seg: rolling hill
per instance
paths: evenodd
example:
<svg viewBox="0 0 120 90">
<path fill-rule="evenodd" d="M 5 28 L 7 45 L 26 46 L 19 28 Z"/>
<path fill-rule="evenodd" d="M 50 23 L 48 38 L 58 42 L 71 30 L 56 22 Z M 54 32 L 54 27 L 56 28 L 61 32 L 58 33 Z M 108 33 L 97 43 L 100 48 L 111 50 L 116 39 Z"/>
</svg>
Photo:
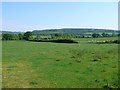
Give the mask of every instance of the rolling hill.
<svg viewBox="0 0 120 90">
<path fill-rule="evenodd" d="M 94 33 L 104 33 L 102 32 L 107 33 L 112 33 L 117 34 L 118 32 L 118 30 L 102 29 L 97 29 L 83 28 L 63 28 L 61 29 L 52 29 L 38 30 L 34 30 L 32 31 L 33 35 L 44 34 L 48 34 L 61 33 L 68 33 L 81 34 L 86 34 L 91 33 L 89 34 Z M 1 31 L 0 33 L 6 34 L 4 33 L 14 34 L 25 33 L 23 32 L 19 32 L 5 31 Z"/>
</svg>

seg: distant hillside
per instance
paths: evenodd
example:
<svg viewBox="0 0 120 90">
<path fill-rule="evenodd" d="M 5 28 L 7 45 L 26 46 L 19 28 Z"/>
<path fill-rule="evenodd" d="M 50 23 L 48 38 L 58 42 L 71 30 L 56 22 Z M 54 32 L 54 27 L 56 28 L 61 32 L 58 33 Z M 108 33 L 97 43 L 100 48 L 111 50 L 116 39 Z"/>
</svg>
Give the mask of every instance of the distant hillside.
<svg viewBox="0 0 120 90">
<path fill-rule="evenodd" d="M 48 33 L 46 34 L 60 33 L 73 33 L 77 34 L 75 33 L 80 34 L 78 33 L 82 34 L 93 33 L 104 33 L 102 32 L 109 33 L 118 33 L 118 31 L 114 30 L 100 29 L 88 29 L 82 28 L 84 29 L 79 28 L 75 29 L 77 28 L 65 28 L 61 29 L 54 29 L 40 30 L 35 30 L 31 32 L 35 35 L 38 34 L 44 34 Z"/>
<path fill-rule="evenodd" d="M 113 33 L 117 34 L 119 32 L 116 30 L 102 29 L 95 29 L 81 28 L 63 28 L 61 29 L 53 29 L 39 30 L 34 30 L 32 31 L 33 35 L 44 34 L 49 34 L 62 33 L 69 33 L 67 34 L 71 33 L 80 34 L 85 34 L 98 33 L 104 33 L 102 32 L 109 33 Z M 6 34 L 4 33 L 14 34 L 25 33 L 23 32 L 19 32 L 5 31 L 0 31 L 0 33 Z"/>
<path fill-rule="evenodd" d="M 18 32 L 6 31 L 0 31 L 0 33 L 4 34 L 8 33 L 6 34 L 15 34 L 24 33 L 22 32 Z"/>
</svg>

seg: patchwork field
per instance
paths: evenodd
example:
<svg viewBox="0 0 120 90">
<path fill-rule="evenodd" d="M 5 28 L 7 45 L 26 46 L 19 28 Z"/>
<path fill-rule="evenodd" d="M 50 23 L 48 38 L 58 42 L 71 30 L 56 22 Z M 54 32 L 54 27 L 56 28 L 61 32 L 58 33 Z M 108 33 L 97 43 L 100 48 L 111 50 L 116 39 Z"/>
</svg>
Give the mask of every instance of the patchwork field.
<svg viewBox="0 0 120 90">
<path fill-rule="evenodd" d="M 47 42 L 39 42 L 19 41 L 3 41 L 2 44 L 2 57 L 3 77 L 3 88 L 114 88 L 118 87 L 118 44 L 94 44 L 80 43 L 80 45 L 76 44 L 55 43 Z M 81 41 L 81 39 L 78 40 Z M 103 39 L 98 39 L 101 40 Z M 87 40 L 82 40 L 85 41 Z"/>
</svg>

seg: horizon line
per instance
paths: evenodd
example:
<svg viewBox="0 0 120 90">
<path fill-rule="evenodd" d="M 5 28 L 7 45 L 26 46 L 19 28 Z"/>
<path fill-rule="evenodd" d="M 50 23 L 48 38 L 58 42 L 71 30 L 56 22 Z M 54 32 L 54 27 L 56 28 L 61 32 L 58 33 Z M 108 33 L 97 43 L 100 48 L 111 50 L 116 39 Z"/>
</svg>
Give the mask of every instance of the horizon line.
<svg viewBox="0 0 120 90">
<path fill-rule="evenodd" d="M 53 30 L 58 29 L 56 30 L 63 29 L 96 29 L 100 30 L 98 29 L 109 30 L 113 30 L 118 31 L 120 29 L 108 29 L 104 28 L 106 29 L 102 28 L 71 28 L 67 27 L 69 28 L 48 28 L 40 29 L 36 29 L 24 31 L 18 31 L 6 30 L 2 30 L 0 31 L 13 32 L 23 32 L 32 31 L 30 32 L 37 30 L 41 31 L 48 30 Z"/>
</svg>

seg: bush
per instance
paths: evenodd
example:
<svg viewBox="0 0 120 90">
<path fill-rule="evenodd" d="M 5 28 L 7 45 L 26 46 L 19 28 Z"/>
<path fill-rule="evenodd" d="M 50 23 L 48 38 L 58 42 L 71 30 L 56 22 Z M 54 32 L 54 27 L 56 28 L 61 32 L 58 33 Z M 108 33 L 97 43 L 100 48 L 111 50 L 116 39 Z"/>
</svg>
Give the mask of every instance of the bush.
<svg viewBox="0 0 120 90">
<path fill-rule="evenodd" d="M 67 39 L 59 39 L 57 40 L 53 40 L 53 42 L 60 43 L 78 43 L 78 42 L 73 40 Z"/>
<path fill-rule="evenodd" d="M 63 39 L 51 40 L 46 39 L 48 40 L 43 39 L 45 40 L 32 40 L 30 41 L 39 42 L 48 42 L 61 43 L 77 43 L 79 42 L 69 39 Z"/>
<path fill-rule="evenodd" d="M 120 40 L 114 40 L 113 43 L 115 43 L 120 44 Z"/>
</svg>

